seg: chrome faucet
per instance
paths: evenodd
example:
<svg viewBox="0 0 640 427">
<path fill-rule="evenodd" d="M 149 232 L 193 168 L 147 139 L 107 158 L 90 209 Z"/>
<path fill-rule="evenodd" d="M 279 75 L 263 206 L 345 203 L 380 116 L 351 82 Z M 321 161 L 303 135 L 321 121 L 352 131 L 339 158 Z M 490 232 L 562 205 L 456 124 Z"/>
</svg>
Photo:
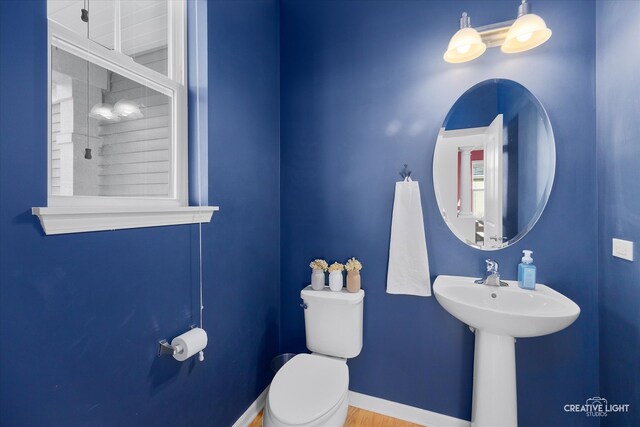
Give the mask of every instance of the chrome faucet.
<svg viewBox="0 0 640 427">
<path fill-rule="evenodd" d="M 487 273 L 485 279 L 479 279 L 474 282 L 477 284 L 481 284 L 489 286 L 508 286 L 508 284 L 500 280 L 500 276 L 498 270 L 499 265 L 496 261 L 491 259 L 487 259 L 486 262 Z"/>
</svg>

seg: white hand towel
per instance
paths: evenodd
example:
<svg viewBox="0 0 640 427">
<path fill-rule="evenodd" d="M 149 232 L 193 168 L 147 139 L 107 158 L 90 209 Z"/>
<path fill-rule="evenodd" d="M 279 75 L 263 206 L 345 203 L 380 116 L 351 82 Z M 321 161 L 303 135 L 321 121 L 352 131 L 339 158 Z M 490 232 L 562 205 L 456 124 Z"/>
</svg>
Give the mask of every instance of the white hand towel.
<svg viewBox="0 0 640 427">
<path fill-rule="evenodd" d="M 408 177 L 402 182 L 396 182 L 391 231 L 387 284 L 387 293 L 394 294 L 404 294 L 420 296 L 431 296 L 430 277 L 419 185 L 417 181 L 413 181 Z"/>
</svg>

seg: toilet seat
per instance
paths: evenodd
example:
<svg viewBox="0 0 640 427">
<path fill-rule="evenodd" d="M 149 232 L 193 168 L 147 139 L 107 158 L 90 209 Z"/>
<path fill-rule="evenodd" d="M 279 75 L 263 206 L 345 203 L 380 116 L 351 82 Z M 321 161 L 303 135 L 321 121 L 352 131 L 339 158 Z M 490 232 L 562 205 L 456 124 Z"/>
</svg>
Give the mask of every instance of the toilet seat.
<svg viewBox="0 0 640 427">
<path fill-rule="evenodd" d="M 283 425 L 294 426 L 312 425 L 344 406 L 347 395 L 349 379 L 346 362 L 321 356 L 308 354 L 299 354 L 293 358 L 278 371 L 270 387 L 268 395 L 268 411 L 275 421 Z"/>
</svg>

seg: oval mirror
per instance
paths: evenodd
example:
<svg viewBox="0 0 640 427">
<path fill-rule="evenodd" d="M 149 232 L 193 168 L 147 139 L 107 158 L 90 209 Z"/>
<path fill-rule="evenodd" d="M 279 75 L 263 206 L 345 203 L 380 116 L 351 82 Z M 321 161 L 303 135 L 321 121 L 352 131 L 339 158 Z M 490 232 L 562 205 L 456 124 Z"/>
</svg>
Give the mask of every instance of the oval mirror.
<svg viewBox="0 0 640 427">
<path fill-rule="evenodd" d="M 552 128 L 544 108 L 535 96 L 523 86 L 511 80 L 491 79 L 477 84 L 463 94 L 451 108 L 439 132 L 433 159 L 434 187 L 438 205 L 443 218 L 453 233 L 462 241 L 481 250 L 496 250 L 517 242 L 535 225 L 546 204 L 553 184 L 555 169 L 555 146 Z"/>
</svg>

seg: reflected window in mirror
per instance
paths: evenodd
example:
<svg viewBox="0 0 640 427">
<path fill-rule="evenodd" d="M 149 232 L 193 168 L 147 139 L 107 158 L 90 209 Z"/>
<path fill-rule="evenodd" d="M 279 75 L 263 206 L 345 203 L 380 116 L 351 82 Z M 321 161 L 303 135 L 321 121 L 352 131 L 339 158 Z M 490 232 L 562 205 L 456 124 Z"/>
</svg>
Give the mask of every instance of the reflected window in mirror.
<svg viewBox="0 0 640 427">
<path fill-rule="evenodd" d="M 457 205 L 458 217 L 462 213 L 461 208 L 461 192 L 463 188 L 470 193 L 471 212 L 476 219 L 481 219 L 484 215 L 484 150 L 471 150 L 470 155 L 470 165 L 469 163 L 470 172 L 468 176 L 469 181 L 469 185 L 464 185 L 461 174 L 462 160 L 462 151 L 458 151 L 458 198 Z"/>
<path fill-rule="evenodd" d="M 479 219 L 484 217 L 484 199 L 485 195 L 484 160 L 482 159 L 473 161 L 474 152 L 477 155 L 483 155 L 483 150 L 475 150 L 472 154 L 472 205 L 474 217 Z"/>
</svg>

